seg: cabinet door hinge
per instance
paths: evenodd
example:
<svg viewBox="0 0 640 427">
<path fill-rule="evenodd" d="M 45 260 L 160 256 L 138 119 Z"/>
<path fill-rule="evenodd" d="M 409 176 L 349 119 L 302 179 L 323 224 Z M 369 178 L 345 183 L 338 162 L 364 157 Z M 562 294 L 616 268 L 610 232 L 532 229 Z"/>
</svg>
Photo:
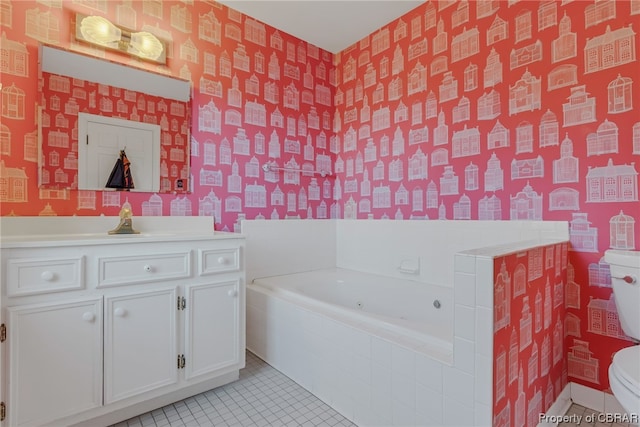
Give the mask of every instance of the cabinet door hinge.
<svg viewBox="0 0 640 427">
<path fill-rule="evenodd" d="M 3 322 L 0 326 L 0 343 L 5 341 L 6 339 L 6 326 Z"/>
<path fill-rule="evenodd" d="M 0 421 L 4 421 L 6 417 L 6 406 L 4 402 L 0 402 Z"/>
<path fill-rule="evenodd" d="M 187 309 L 186 308 L 186 298 L 184 297 L 179 296 L 178 298 L 177 296 L 177 309 L 178 311 Z"/>
<path fill-rule="evenodd" d="M 177 368 L 180 369 L 184 369 L 184 368 L 186 364 L 186 360 L 184 354 L 180 354 L 182 355 L 178 355 L 177 360 Z"/>
</svg>

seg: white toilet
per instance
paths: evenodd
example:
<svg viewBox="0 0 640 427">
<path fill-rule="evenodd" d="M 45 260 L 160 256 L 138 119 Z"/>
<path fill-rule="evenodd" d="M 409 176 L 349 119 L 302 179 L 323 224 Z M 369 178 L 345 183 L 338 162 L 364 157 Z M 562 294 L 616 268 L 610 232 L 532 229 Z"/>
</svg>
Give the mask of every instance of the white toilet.
<svg viewBox="0 0 640 427">
<path fill-rule="evenodd" d="M 640 251 L 606 250 L 604 259 L 610 265 L 612 285 L 619 318 L 623 330 L 626 335 L 636 340 L 640 340 Z M 611 390 L 618 401 L 631 417 L 631 421 L 637 424 L 640 416 L 640 344 L 622 349 L 614 354 L 608 373 Z"/>
</svg>

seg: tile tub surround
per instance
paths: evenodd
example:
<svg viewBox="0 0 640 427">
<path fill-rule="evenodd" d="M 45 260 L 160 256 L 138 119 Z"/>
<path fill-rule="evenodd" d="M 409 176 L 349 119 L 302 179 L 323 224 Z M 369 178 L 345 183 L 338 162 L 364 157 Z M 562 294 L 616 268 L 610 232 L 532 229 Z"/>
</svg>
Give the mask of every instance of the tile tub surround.
<svg viewBox="0 0 640 427">
<path fill-rule="evenodd" d="M 522 223 L 518 234 L 498 230 L 501 225 L 517 225 L 511 222 L 397 221 L 336 221 L 336 264 L 341 268 L 371 266 L 375 273 L 390 272 L 394 275 L 402 274 L 392 256 L 375 256 L 374 248 L 387 254 L 400 253 L 420 260 L 420 278 L 427 270 L 440 277 L 453 277 L 449 285 L 454 287 L 454 351 L 452 364 L 443 364 L 410 347 L 391 343 L 384 339 L 366 334 L 354 325 L 347 325 L 282 300 L 247 292 L 247 347 L 359 425 L 490 425 L 492 421 L 493 395 L 493 258 L 543 245 L 540 240 L 513 242 L 524 237 L 559 237 L 568 240 L 566 224 Z M 450 252 L 461 246 L 458 254 L 451 252 L 451 261 L 435 264 L 423 262 L 425 242 L 445 241 Z M 286 264 L 277 254 L 279 244 L 286 245 L 286 235 L 270 245 L 269 259 Z M 471 250 L 471 245 L 480 241 L 490 245 L 492 236 L 497 241 L 492 246 Z M 260 238 L 259 231 L 253 227 L 247 241 Z M 304 240 L 300 233 L 305 230 L 298 228 L 296 239 Z M 425 238 L 439 232 L 438 240 Z M 448 232 L 436 231 L 438 226 L 445 228 Z M 248 257 L 248 268 L 254 262 Z M 406 248 L 420 251 L 416 254 Z M 448 265 L 453 271 L 447 274 Z M 558 240 L 545 242 L 556 244 Z"/>
<path fill-rule="evenodd" d="M 333 267 L 336 265 L 336 220 L 299 220 L 292 219 L 280 221 L 260 220 L 244 220 L 241 224 L 241 230 L 246 239 L 251 242 L 246 248 L 247 282 L 250 283 L 255 277 L 265 277 Z"/>
<path fill-rule="evenodd" d="M 324 268 L 338 267 L 447 286 L 452 286 L 454 279 L 454 254 L 466 250 L 528 240 L 549 239 L 565 240 L 569 238 L 567 221 L 458 221 L 422 220 L 408 221 L 386 220 L 302 220 L 291 219 L 280 221 L 256 220 L 242 220 L 241 229 L 247 241 L 247 279 L 292 273 Z M 402 265 L 409 271 L 419 264 L 419 271 L 415 274 L 397 270 Z"/>
</svg>

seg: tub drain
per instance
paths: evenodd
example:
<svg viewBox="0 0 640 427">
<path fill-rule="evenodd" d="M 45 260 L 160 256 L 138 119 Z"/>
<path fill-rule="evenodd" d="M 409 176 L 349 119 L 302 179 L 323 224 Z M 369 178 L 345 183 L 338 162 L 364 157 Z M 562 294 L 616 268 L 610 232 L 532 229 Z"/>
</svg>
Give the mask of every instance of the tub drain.
<svg viewBox="0 0 640 427">
<path fill-rule="evenodd" d="M 357 301 L 356 304 L 358 308 L 358 309 L 362 309 L 364 308 L 364 304 L 360 301 Z"/>
</svg>

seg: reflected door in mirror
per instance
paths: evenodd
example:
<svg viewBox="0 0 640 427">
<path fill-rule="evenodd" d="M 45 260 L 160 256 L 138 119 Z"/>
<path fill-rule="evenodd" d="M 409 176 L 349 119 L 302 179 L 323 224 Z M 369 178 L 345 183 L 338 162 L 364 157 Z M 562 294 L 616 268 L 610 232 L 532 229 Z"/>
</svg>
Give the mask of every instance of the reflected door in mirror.
<svg viewBox="0 0 640 427">
<path fill-rule="evenodd" d="M 83 113 L 79 113 L 78 133 L 79 141 L 79 163 L 78 188 L 90 190 L 104 190 L 108 179 L 120 154 L 120 150 L 125 150 L 130 164 L 130 169 L 135 187 L 132 191 L 158 192 L 160 187 L 160 126 L 156 125 Z"/>
</svg>

